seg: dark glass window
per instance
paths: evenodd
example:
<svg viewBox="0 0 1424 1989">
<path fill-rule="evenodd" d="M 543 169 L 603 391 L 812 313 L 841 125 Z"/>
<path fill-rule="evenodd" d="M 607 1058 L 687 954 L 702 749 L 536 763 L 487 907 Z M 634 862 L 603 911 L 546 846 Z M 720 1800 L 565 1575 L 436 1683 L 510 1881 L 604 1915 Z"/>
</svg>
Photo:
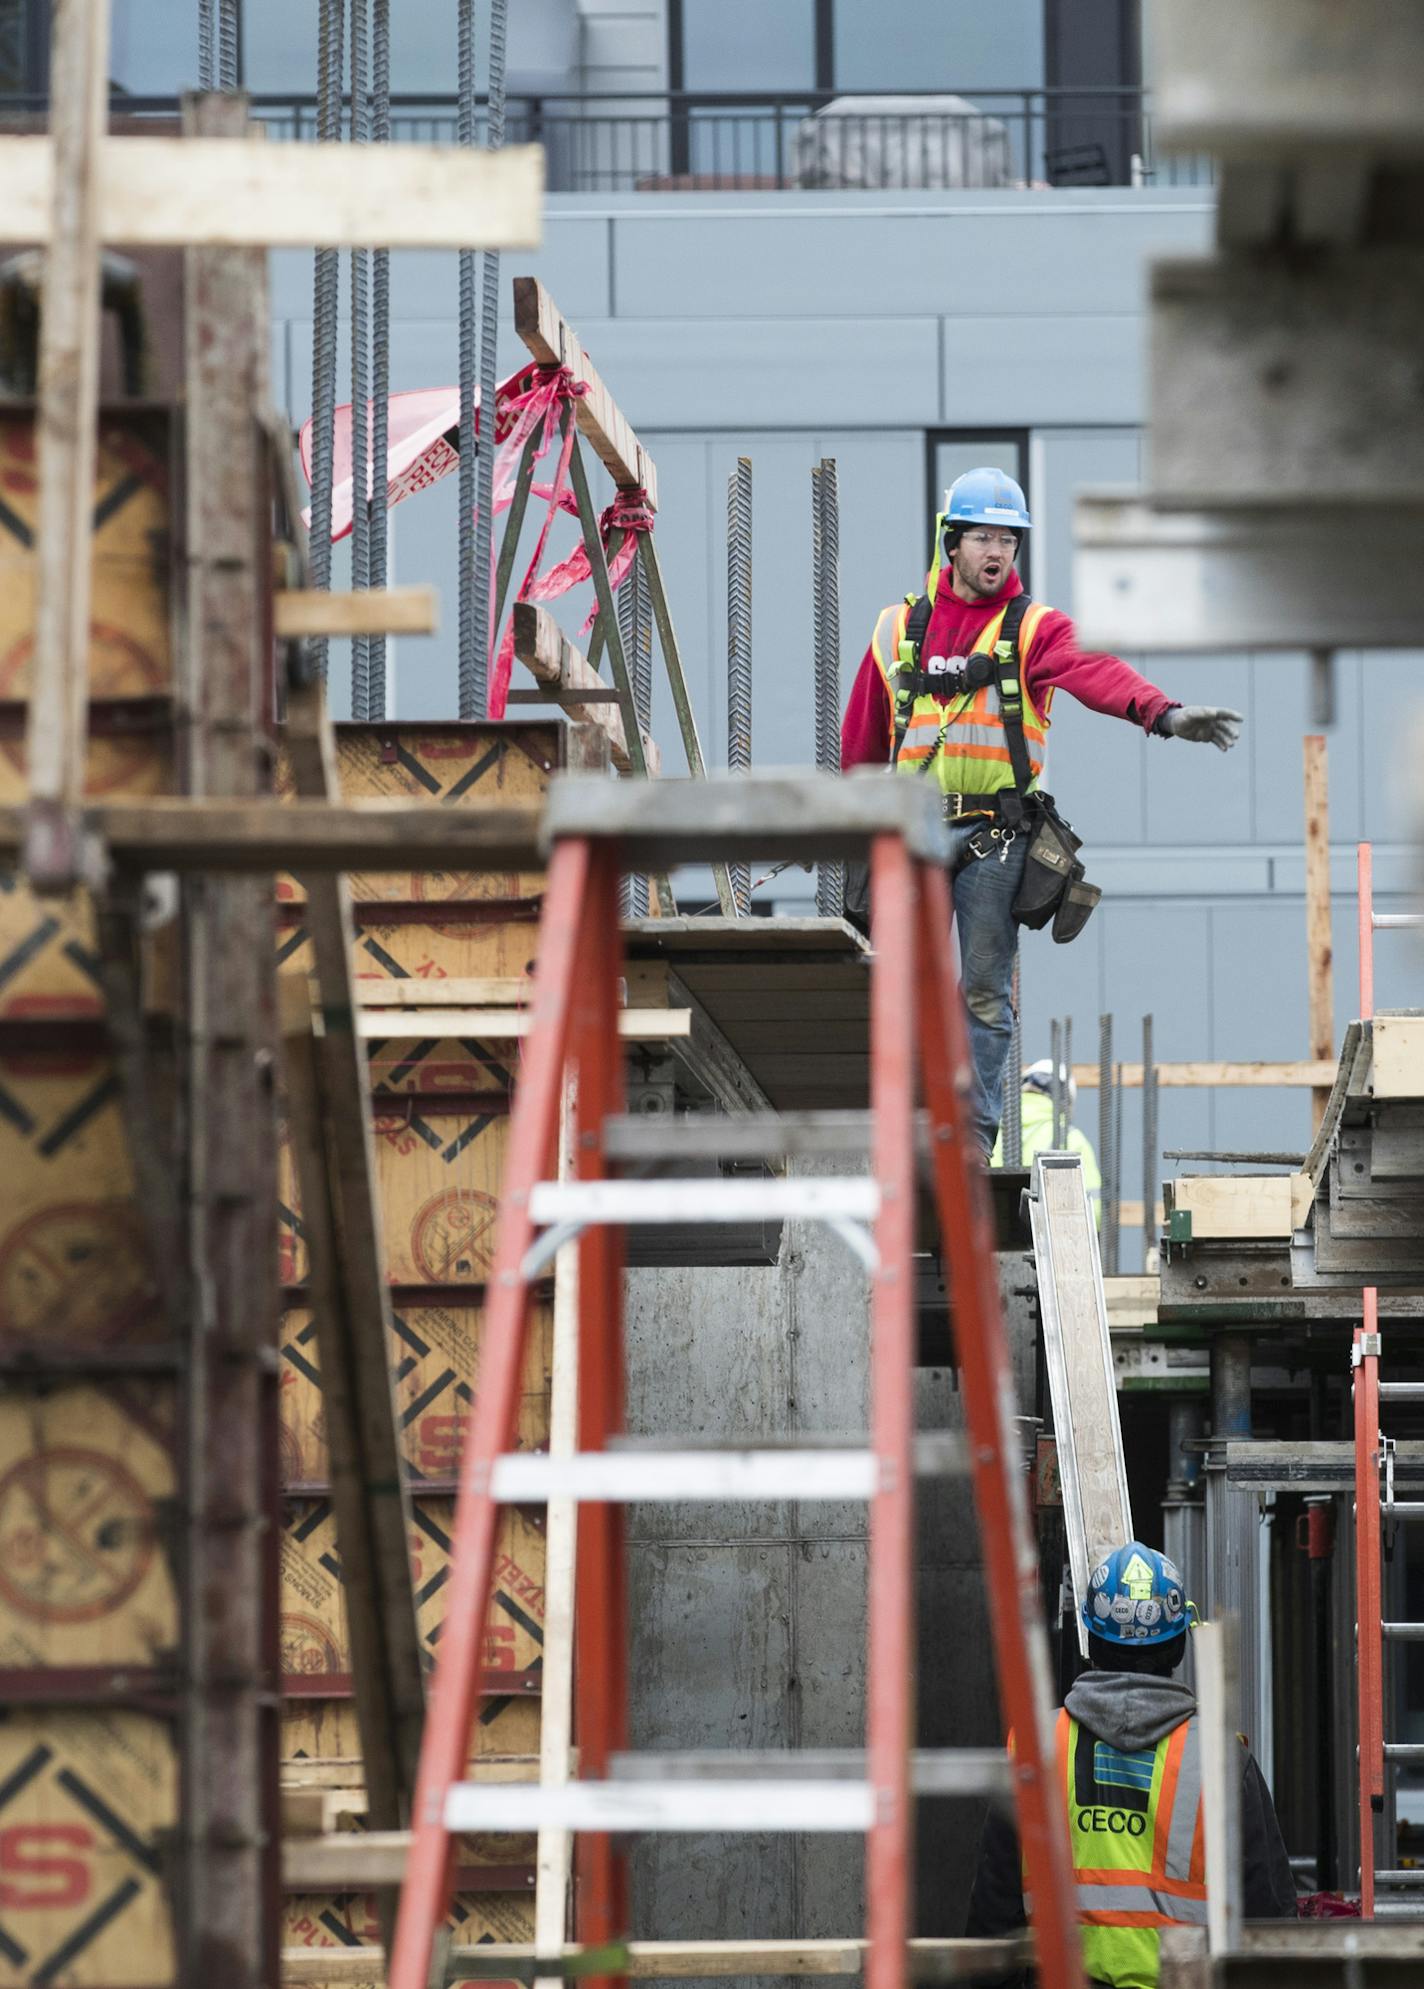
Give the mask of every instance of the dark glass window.
<svg viewBox="0 0 1424 1989">
<path fill-rule="evenodd" d="M 925 535 L 926 558 L 932 550 L 934 523 L 944 505 L 946 491 L 960 475 L 978 466 L 994 466 L 1008 473 L 1024 489 L 1032 516 L 1033 498 L 1028 476 L 1029 452 L 1027 431 L 946 431 L 930 434 L 928 452 L 928 512 Z M 1027 587 L 1029 583 L 1030 534 L 1021 541 L 1017 568 Z"/>
<path fill-rule="evenodd" d="M 736 91 L 784 91 L 811 88 L 816 82 L 815 0 L 681 0 L 681 25 L 683 70 L 682 87 L 691 92 Z"/>
</svg>

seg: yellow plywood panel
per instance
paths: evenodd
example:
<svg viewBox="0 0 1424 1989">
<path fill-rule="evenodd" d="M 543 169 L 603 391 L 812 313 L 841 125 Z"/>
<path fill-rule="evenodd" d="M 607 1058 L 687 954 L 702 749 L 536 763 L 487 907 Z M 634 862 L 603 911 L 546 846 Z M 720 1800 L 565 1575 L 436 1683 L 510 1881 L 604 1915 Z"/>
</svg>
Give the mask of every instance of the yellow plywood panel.
<svg viewBox="0 0 1424 1989">
<path fill-rule="evenodd" d="M 434 727 L 344 728 L 338 736 L 338 765 L 342 796 L 348 800 L 376 798 L 475 808 L 541 798 L 557 763 L 557 737 L 547 727 L 442 725 Z M 483 900 L 536 897 L 543 888 L 543 873 L 408 871 L 352 875 L 352 896 L 358 901 L 429 905 L 433 922 Z M 300 904 L 305 894 L 295 879 L 281 878 L 278 884 L 279 902 Z M 293 792 L 289 768 L 279 763 L 278 794 Z"/>
<path fill-rule="evenodd" d="M 393 1101 L 389 1111 L 377 1100 L 375 1147 L 389 1281 L 399 1285 L 482 1285 L 491 1266 L 509 1122 L 504 1110 L 447 1111 L 424 1100 Z M 290 1147 L 284 1144 L 279 1171 L 280 1218 L 279 1245 L 282 1282 L 292 1286 L 304 1280 L 309 1266 Z"/>
<path fill-rule="evenodd" d="M 370 920 L 359 915 L 353 965 L 357 978 L 411 978 L 419 980 L 474 976 L 527 977 L 532 971 L 538 939 L 537 905 L 530 905 L 525 916 L 504 918 L 476 915 L 459 922 L 449 919 L 436 928 L 423 920 Z M 283 968 L 314 970 L 311 942 L 301 921 L 300 907 L 289 905 L 279 913 L 278 958 Z"/>
<path fill-rule="evenodd" d="M 290 1697 L 283 1700 L 281 1728 L 281 1754 L 284 1762 L 340 1763 L 339 1786 L 364 1787 L 364 1775 L 360 1765 L 360 1737 L 354 1701 L 350 1698 Z M 470 1759 L 482 1756 L 537 1758 L 539 1750 L 539 1701 L 533 1696 L 484 1695 L 472 1740 Z"/>
<path fill-rule="evenodd" d="M 72 1385 L 39 1392 L 15 1390 L 0 1395 L 0 1668 L 128 1665 L 151 1668 L 171 1659 L 178 1638 L 178 1602 L 160 1519 L 175 1497 L 177 1480 L 171 1437 L 174 1404 L 171 1389 L 144 1382 L 142 1391 Z"/>
<path fill-rule="evenodd" d="M 155 1989 L 175 1982 L 175 1942 L 163 1873 L 177 1818 L 177 1762 L 167 1725 L 133 1713 L 14 1715 L 0 1726 L 0 1923 L 0 1985 L 63 1984 L 65 1989 Z"/>
<path fill-rule="evenodd" d="M 117 1075 L 109 1058 L 58 1052 L 47 1056 L 30 1053 L 0 1058 L 0 1180 L 6 1184 L 0 1211 L 0 1335 L 14 1342 L 92 1344 L 153 1338 L 162 1330 L 157 1298 L 134 1205 L 132 1171 L 120 1112 Z"/>
<path fill-rule="evenodd" d="M 458 1474 L 463 1435 L 477 1384 L 482 1314 L 478 1307 L 400 1304 L 395 1310 L 391 1352 L 394 1388 L 403 1454 L 417 1478 L 447 1480 Z M 324 1482 L 329 1474 L 315 1323 L 309 1311 L 299 1306 L 285 1313 L 280 1339 L 281 1369 L 280 1395 L 282 1472 L 285 1485 Z M 552 1346 L 552 1309 L 533 1307 L 516 1444 L 523 1449 L 547 1446 L 549 1427 L 549 1387 Z"/>
<path fill-rule="evenodd" d="M 286 1901 L 282 1941 L 284 1947 L 315 1949 L 381 1945 L 382 1935 L 373 1895 L 347 1895 L 321 1898 L 296 1895 Z M 529 1943 L 534 1939 L 534 1905 L 532 1885 L 526 1893 L 484 1893 L 456 1895 L 448 1920 L 457 1945 Z"/>
<path fill-rule="evenodd" d="M 1193 1240 L 1209 1238 L 1288 1238 L 1303 1216 L 1302 1187 L 1304 1183 L 1304 1208 L 1309 1205 L 1308 1176 L 1284 1173 L 1278 1175 L 1185 1177 L 1171 1184 L 1174 1209 L 1191 1213 Z"/>
<path fill-rule="evenodd" d="M 166 719 L 162 730 L 140 729 L 90 734 L 86 744 L 85 794 L 94 798 L 167 794 L 174 791 L 172 746 Z M 27 799 L 23 732 L 8 723 L 0 726 L 0 804 L 16 805 Z"/>
<path fill-rule="evenodd" d="M 91 698 L 105 700 L 150 696 L 170 689 L 173 680 L 171 613 L 171 528 L 167 420 L 156 411 L 107 411 L 101 415 L 96 469 L 89 686 Z M 28 696 L 34 631 L 35 541 L 38 487 L 33 410 L 18 408 L 0 412 L 0 701 Z"/>
<path fill-rule="evenodd" d="M 283 1672 L 302 1677 L 318 1693 L 320 1679 L 345 1680 L 351 1672 L 335 1521 L 329 1498 L 307 1497 L 288 1501 L 281 1552 L 281 1632 Z M 483 1664 L 487 1672 L 525 1673 L 540 1657 L 543 1633 L 545 1550 L 541 1525 L 528 1513 L 512 1508 L 501 1513 L 496 1550 L 494 1601 L 484 1643 Z M 418 1497 L 414 1500 L 411 1551 L 420 1640 L 431 1662 L 445 1611 L 453 1513 L 451 1498 Z M 513 1675 L 511 1691 L 526 1690 Z M 333 1694 L 346 1688 L 333 1683 Z"/>
</svg>

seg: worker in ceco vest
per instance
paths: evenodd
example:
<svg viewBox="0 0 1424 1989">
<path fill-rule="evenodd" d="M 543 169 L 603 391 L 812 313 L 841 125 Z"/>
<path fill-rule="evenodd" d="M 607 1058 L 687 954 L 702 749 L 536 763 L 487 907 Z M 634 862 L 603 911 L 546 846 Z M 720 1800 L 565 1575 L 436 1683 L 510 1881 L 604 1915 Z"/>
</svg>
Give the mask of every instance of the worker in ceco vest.
<svg viewBox="0 0 1424 1989">
<path fill-rule="evenodd" d="M 946 496 L 925 593 L 882 610 L 849 697 L 842 725 L 842 768 L 892 764 L 898 773 L 934 782 L 952 825 L 955 914 L 975 1076 L 974 1121 L 986 1157 L 993 1147 L 1001 1118 L 1003 1071 L 1011 1040 L 1011 980 L 1017 936 L 1014 908 L 1023 881 L 1028 842 L 1024 797 L 1040 787 L 1053 693 L 1064 689 L 1091 709 L 1139 725 L 1145 733 L 1231 748 L 1239 734 L 1240 714 L 1225 709 L 1178 705 L 1119 658 L 1081 652 L 1068 616 L 1027 599 L 1014 565 L 1031 520 L 1021 486 L 999 469 L 984 466 L 959 477 Z M 865 873 L 852 865 L 847 873 L 846 914 L 865 927 Z"/>
<path fill-rule="evenodd" d="M 1184 1655 L 1190 1607 L 1177 1566 L 1156 1550 L 1134 1540 L 1114 1550 L 1093 1571 L 1083 1609 L 1092 1666 L 1070 1688 L 1057 1720 L 1057 1774 L 1067 1807 L 1085 1971 L 1091 1981 L 1118 1989 L 1157 1989 L 1160 1928 L 1174 1924 L 1206 1925 L 1206 1898 L 1201 1743 L 1195 1695 L 1172 1675 Z M 1243 1740 L 1241 1753 L 1243 1910 L 1247 1918 L 1295 1918 L 1295 1886 L 1269 1789 Z M 991 1810 L 983 1832 L 967 1930 L 978 1937 L 1005 1937 L 1025 1923 L 1022 1869 L 1016 1830 L 1007 1816 Z"/>
<path fill-rule="evenodd" d="M 1023 1069 L 1020 1108 L 1021 1165 L 1028 1168 L 1037 1154 L 1054 1150 L 1053 1115 L 1053 1060 L 1044 1057 Z M 1096 1153 L 1089 1138 L 1071 1122 L 1077 1098 L 1077 1085 L 1068 1066 L 1060 1066 L 1066 1124 L 1060 1150 L 1080 1155 L 1085 1188 L 1096 1222 L 1100 1226 L 1102 1177 Z M 1002 1130 L 989 1159 L 992 1167 L 1003 1165 Z"/>
</svg>

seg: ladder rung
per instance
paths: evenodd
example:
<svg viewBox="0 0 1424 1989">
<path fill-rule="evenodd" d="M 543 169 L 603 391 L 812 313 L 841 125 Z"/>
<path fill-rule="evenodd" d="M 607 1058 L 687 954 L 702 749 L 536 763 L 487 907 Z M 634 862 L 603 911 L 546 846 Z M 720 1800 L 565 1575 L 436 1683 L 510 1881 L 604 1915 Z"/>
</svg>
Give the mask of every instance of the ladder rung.
<svg viewBox="0 0 1424 1989">
<path fill-rule="evenodd" d="M 496 1459 L 492 1477 L 493 1497 L 506 1504 L 537 1504 L 560 1498 L 588 1502 L 678 1502 L 686 1500 L 864 1500 L 873 1496 L 879 1485 L 878 1461 L 870 1450 L 829 1449 L 817 1450 L 681 1450 L 589 1452 L 558 1458 L 542 1453 L 515 1453 Z"/>
<path fill-rule="evenodd" d="M 1374 1905 L 1374 1918 L 1381 1919 L 1411 1920 L 1424 1918 L 1424 1900 L 1388 1899 L 1376 1898 Z"/>
<path fill-rule="evenodd" d="M 917 1431 L 912 1438 L 914 1474 L 924 1478 L 965 1475 L 971 1467 L 966 1438 L 956 1431 Z M 840 1435 L 835 1433 L 802 1431 L 772 1435 L 760 1434 L 746 1448 L 758 1454 L 801 1454 L 818 1451 L 833 1452 L 865 1451 L 868 1440 L 863 1433 Z M 698 1455 L 726 1451 L 729 1447 L 726 1436 L 678 1435 L 670 1440 L 668 1436 L 624 1432 L 608 1439 L 607 1450 L 620 1455 L 660 1455 L 672 1450 Z"/>
<path fill-rule="evenodd" d="M 1401 1641 L 1424 1641 L 1424 1622 L 1394 1622 L 1384 1621 L 1381 1625 L 1383 1636 Z"/>
<path fill-rule="evenodd" d="M 1410 1400 L 1424 1401 L 1424 1382 L 1410 1381 L 1411 1382 L 1382 1381 L 1378 1382 L 1378 1393 L 1381 1399 Z"/>
<path fill-rule="evenodd" d="M 690 1224 L 814 1218 L 873 1222 L 880 1209 L 879 1185 L 865 1176 L 817 1178 L 727 1178 L 631 1181 L 554 1181 L 537 1184 L 530 1195 L 530 1217 L 535 1224 Z"/>
<path fill-rule="evenodd" d="M 759 1160 L 868 1151 L 872 1116 L 863 1110 L 842 1112 L 703 1114 L 613 1117 L 604 1123 L 604 1142 L 606 1155 L 623 1163 L 701 1158 Z"/>
<path fill-rule="evenodd" d="M 609 1778 L 620 1783 L 665 1780 L 700 1782 L 756 1778 L 782 1783 L 799 1780 L 865 1780 L 867 1760 L 863 1749 L 781 1750 L 664 1753 L 619 1753 L 610 1757 Z M 1009 1760 L 1003 1749 L 957 1749 L 953 1750 L 916 1750 L 911 1757 L 911 1786 L 918 1796 L 1009 1796 L 1012 1786 Z"/>
<path fill-rule="evenodd" d="M 1424 1763 L 1424 1743 L 1385 1743 L 1383 1749 L 1386 1760 L 1404 1763 Z"/>
<path fill-rule="evenodd" d="M 876 1790 L 864 1781 L 833 1779 L 781 1781 L 763 1779 L 733 1780 L 577 1782 L 550 1787 L 457 1783 L 448 1790 L 444 1813 L 445 1828 L 453 1832 L 532 1832 L 547 1828 L 580 1832 L 793 1832 L 862 1833 L 870 1828 L 877 1812 Z"/>
<path fill-rule="evenodd" d="M 1397 1500 L 1389 1503 L 1382 1502 L 1381 1512 L 1384 1518 L 1418 1519 L 1424 1516 L 1424 1501 L 1415 1500 L 1401 1501 Z"/>
<path fill-rule="evenodd" d="M 1412 1868 L 1385 1868 L 1374 1871 L 1374 1880 L 1377 1885 L 1405 1889 L 1424 1889 L 1424 1869 Z"/>
</svg>

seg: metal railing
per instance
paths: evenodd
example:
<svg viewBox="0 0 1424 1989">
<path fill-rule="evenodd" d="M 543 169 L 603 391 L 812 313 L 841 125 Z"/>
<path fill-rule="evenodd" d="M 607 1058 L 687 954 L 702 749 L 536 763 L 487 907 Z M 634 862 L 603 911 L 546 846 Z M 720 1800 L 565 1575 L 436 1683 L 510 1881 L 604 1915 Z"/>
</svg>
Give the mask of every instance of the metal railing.
<svg viewBox="0 0 1424 1989">
<path fill-rule="evenodd" d="M 950 93 L 769 93 L 569 95 L 510 97 L 506 110 L 506 142 L 540 142 L 548 154 L 548 186 L 552 192 L 611 193 L 669 190 L 874 190 L 1096 186 L 1200 185 L 1211 181 L 1209 160 L 1156 155 L 1149 96 L 1138 89 L 1029 89 Z M 391 129 L 394 142 L 454 143 L 458 133 L 455 95 L 405 95 L 392 97 Z M 301 142 L 316 137 L 316 101 L 313 95 L 254 93 L 251 106 L 273 138 Z M 110 108 L 125 119 L 170 119 L 178 116 L 178 98 L 116 94 Z M 44 114 L 45 99 L 0 94 L 0 120 Z"/>
</svg>

